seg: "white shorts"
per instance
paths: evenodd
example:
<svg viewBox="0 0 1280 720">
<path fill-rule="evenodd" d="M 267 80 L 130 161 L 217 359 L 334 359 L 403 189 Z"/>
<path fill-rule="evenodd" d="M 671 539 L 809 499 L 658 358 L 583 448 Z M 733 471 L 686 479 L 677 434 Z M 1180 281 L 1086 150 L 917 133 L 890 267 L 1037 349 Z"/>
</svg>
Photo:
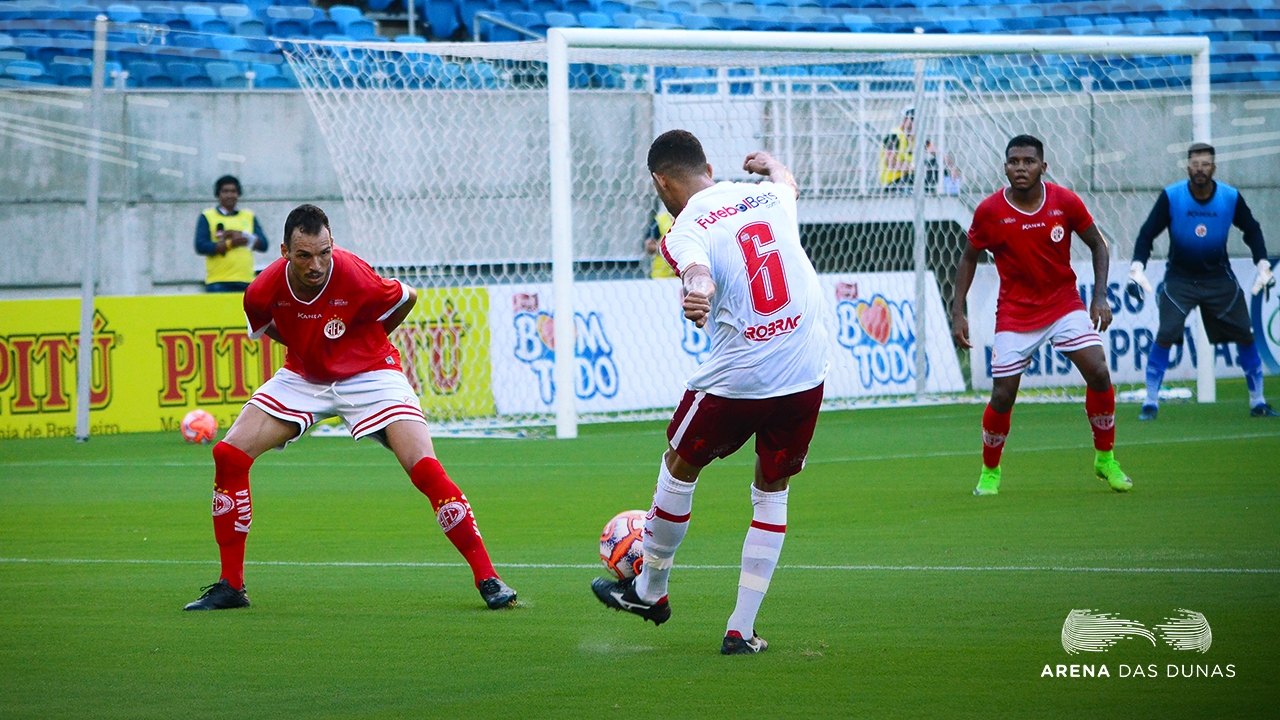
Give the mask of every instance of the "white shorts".
<svg viewBox="0 0 1280 720">
<path fill-rule="evenodd" d="M 401 420 L 411 420 L 426 424 L 418 399 L 403 373 L 398 370 L 378 370 L 358 374 L 348 379 L 329 384 L 310 383 L 293 371 L 281 368 L 255 392 L 248 403 L 279 419 L 299 426 L 299 434 L 284 443 L 283 447 L 298 438 L 314 423 L 336 416 L 340 417 L 355 440 L 379 432 L 392 423 Z"/>
<path fill-rule="evenodd" d="M 1076 310 L 1065 315 L 1053 323 L 1037 330 L 1028 332 L 1016 332 L 1004 331 L 995 333 L 991 362 L 991 374 L 993 378 L 1014 376 L 1022 373 L 1030 363 L 1031 356 L 1049 339 L 1055 349 L 1065 354 L 1091 346 L 1103 346 L 1102 338 L 1093 326 L 1089 313 L 1083 310 Z"/>
</svg>

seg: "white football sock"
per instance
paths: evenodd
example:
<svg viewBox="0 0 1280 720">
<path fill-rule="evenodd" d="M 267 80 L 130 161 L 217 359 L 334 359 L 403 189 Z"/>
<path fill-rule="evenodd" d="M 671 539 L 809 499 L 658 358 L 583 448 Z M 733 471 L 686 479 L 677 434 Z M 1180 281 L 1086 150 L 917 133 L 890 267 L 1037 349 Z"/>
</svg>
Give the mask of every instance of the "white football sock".
<svg viewBox="0 0 1280 720">
<path fill-rule="evenodd" d="M 728 622 L 727 632 L 738 632 L 743 639 L 753 638 L 756 615 L 767 591 L 785 539 L 788 490 L 770 493 L 762 492 L 753 485 L 751 491 L 753 510 L 753 520 L 746 536 L 742 554 L 742 569 L 739 583 L 737 605 Z"/>
<path fill-rule="evenodd" d="M 669 473 L 664 460 L 661 464 L 658 482 L 651 509 L 646 519 L 643 541 L 643 568 L 634 585 L 638 596 L 647 602 L 656 602 L 667 594 L 667 584 L 675 553 L 687 531 L 696 482 L 688 483 L 677 480 Z"/>
</svg>

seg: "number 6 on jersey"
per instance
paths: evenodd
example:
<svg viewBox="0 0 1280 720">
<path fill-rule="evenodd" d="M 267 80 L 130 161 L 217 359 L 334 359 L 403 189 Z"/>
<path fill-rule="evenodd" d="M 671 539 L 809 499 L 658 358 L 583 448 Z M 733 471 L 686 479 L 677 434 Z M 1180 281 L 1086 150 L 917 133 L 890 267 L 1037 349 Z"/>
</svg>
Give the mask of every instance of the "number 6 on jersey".
<svg viewBox="0 0 1280 720">
<path fill-rule="evenodd" d="M 745 260 L 751 295 L 752 308 L 760 315 L 771 315 L 786 306 L 790 300 L 781 254 L 777 248 L 761 252 L 763 248 L 774 244 L 775 240 L 768 222 L 755 222 L 745 226 L 738 232 L 737 241 Z"/>
</svg>

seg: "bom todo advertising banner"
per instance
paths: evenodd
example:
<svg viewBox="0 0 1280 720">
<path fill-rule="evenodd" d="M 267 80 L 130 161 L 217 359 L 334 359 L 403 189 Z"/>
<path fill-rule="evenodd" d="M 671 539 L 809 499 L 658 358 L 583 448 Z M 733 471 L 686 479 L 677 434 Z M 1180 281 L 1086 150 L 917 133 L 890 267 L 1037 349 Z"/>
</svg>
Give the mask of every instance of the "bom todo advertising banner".
<svg viewBox="0 0 1280 720">
<path fill-rule="evenodd" d="M 269 339 L 249 340 L 239 294 L 103 297 L 96 301 L 90 417 L 92 434 L 175 430 L 185 412 L 200 407 L 215 415 L 221 427 L 228 427 L 257 387 L 284 363 L 285 348 Z M 0 301 L 0 438 L 30 438 L 74 435 L 78 346 L 79 300 Z M 480 289 L 452 289 L 421 292 L 418 307 L 393 338 L 400 344 L 410 379 L 421 394 L 427 415 L 493 414 L 488 381 L 487 291 Z M 406 352 L 410 342 L 419 349 L 414 353 Z"/>
<path fill-rule="evenodd" d="M 1128 281 L 1128 263 L 1114 259 L 1110 267 L 1107 296 L 1113 315 L 1112 325 L 1102 333 L 1113 382 L 1121 384 L 1141 384 L 1145 382 L 1146 359 L 1159 327 L 1159 312 L 1154 296 L 1136 300 L 1125 292 Z M 993 264 L 980 265 L 968 298 L 968 314 L 973 351 L 971 371 L 973 387 L 980 390 L 991 389 L 990 367 L 999 279 Z M 1263 296 L 1249 297 L 1247 291 L 1257 272 L 1250 259 L 1231 260 L 1232 269 L 1240 283 L 1245 286 L 1256 343 L 1268 374 L 1280 374 L 1280 294 L 1273 290 L 1269 299 Z M 1046 343 L 1023 374 L 1022 385 L 1028 387 L 1083 385 L 1083 379 L 1068 359 Z M 1203 349 L 1198 347 L 1188 326 L 1184 331 L 1184 344 L 1173 348 L 1165 380 L 1194 381 Z M 1235 344 L 1214 345 L 1215 376 L 1220 377 L 1242 377 Z M 1073 268 L 1078 280 L 1078 290 L 1087 305 L 1093 294 L 1092 265 L 1087 262 L 1073 262 Z M 1164 278 L 1165 261 L 1152 260 L 1145 271 L 1158 294 Z"/>
</svg>

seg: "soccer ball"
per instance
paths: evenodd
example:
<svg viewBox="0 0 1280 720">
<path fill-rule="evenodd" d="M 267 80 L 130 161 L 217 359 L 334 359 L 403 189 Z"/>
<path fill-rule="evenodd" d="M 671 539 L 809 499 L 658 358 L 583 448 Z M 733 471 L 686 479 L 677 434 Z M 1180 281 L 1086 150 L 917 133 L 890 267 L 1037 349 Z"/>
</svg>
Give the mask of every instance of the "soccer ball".
<svg viewBox="0 0 1280 720">
<path fill-rule="evenodd" d="M 182 420 L 180 428 L 182 436 L 189 443 L 197 443 L 206 444 L 212 442 L 216 436 L 218 429 L 218 424 L 215 418 L 208 412 L 200 409 L 196 409 L 186 414 Z"/>
<path fill-rule="evenodd" d="M 618 514 L 607 523 L 601 534 L 599 547 L 601 560 L 606 569 L 619 580 L 623 580 L 634 577 L 639 574 L 643 563 L 643 533 L 647 514 L 640 510 L 630 510 Z"/>
</svg>

